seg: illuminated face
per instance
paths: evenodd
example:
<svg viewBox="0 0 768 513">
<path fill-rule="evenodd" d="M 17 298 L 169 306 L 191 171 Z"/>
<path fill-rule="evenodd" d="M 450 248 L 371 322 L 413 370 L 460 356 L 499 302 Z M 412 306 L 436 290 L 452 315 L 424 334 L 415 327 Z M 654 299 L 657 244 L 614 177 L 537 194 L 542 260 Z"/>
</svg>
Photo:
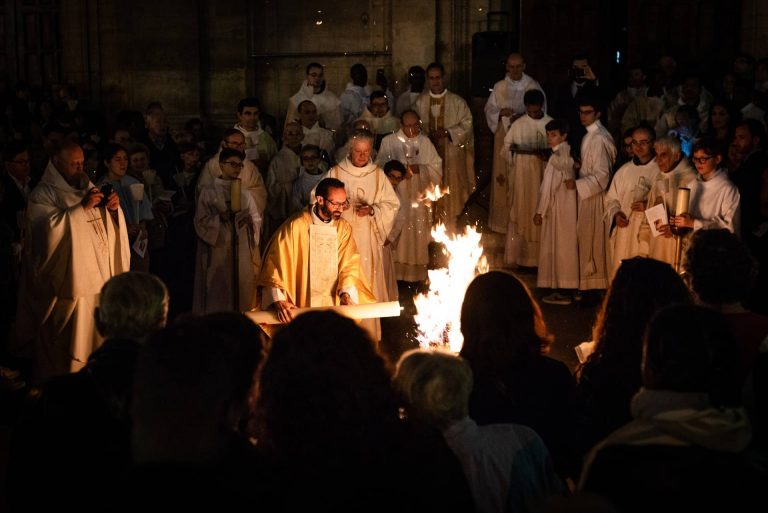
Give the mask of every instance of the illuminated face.
<svg viewBox="0 0 768 513">
<path fill-rule="evenodd" d="M 525 64 L 521 56 L 517 55 L 513 55 L 507 58 L 506 64 L 506 68 L 507 74 L 511 79 L 516 81 L 521 79 L 523 75 L 525 68 Z"/>
<path fill-rule="evenodd" d="M 142 172 L 149 169 L 149 162 L 148 155 L 144 152 L 138 152 L 130 155 L 130 165 L 131 169 L 138 172 Z"/>
<path fill-rule="evenodd" d="M 348 206 L 346 192 L 344 188 L 336 188 L 332 187 L 328 189 L 327 198 L 320 196 L 316 197 L 320 212 L 320 217 L 324 219 L 330 219 L 337 220 L 341 218 L 343 212 Z"/>
<path fill-rule="evenodd" d="M 421 130 L 421 123 L 419 119 L 414 113 L 408 113 L 403 116 L 401 123 L 401 127 L 404 133 L 408 138 L 412 138 L 416 137 L 420 134 Z"/>
<path fill-rule="evenodd" d="M 239 132 L 226 137 L 222 143 L 222 148 L 228 148 L 235 149 L 242 152 L 245 147 L 245 135 Z"/>
<path fill-rule="evenodd" d="M 671 171 L 675 163 L 679 157 L 679 154 L 673 153 L 668 147 L 657 145 L 655 146 L 656 162 L 659 168 L 662 173 L 667 173 Z"/>
<path fill-rule="evenodd" d="M 532 105 L 526 105 L 526 111 L 528 116 L 533 119 L 540 119 L 545 115 L 542 109 L 542 105 L 530 104 Z"/>
<path fill-rule="evenodd" d="M 398 170 L 390 170 L 389 174 L 386 176 L 395 190 L 399 184 L 404 178 L 403 173 Z"/>
<path fill-rule="evenodd" d="M 242 112 L 238 113 L 238 118 L 241 126 L 249 131 L 253 131 L 257 129 L 260 115 L 259 107 L 244 107 Z"/>
<path fill-rule="evenodd" d="M 693 161 L 697 171 L 705 181 L 712 177 L 722 159 L 720 155 L 708 155 L 704 150 L 697 150 L 694 154 L 691 160 Z"/>
<path fill-rule="evenodd" d="M 283 135 L 283 139 L 285 144 L 290 147 L 294 148 L 300 145 L 303 139 L 304 135 L 301 126 L 295 123 L 290 123 L 285 127 Z"/>
<path fill-rule="evenodd" d="M 759 141 L 759 137 L 753 137 L 748 129 L 744 126 L 738 126 L 735 130 L 732 144 L 736 147 L 741 154 L 745 155 L 751 153 L 757 145 Z"/>
<path fill-rule="evenodd" d="M 146 123 L 146 127 L 150 135 L 157 137 L 165 136 L 168 131 L 168 127 L 167 120 L 164 114 L 158 112 L 147 116 Z"/>
<path fill-rule="evenodd" d="M 313 127 L 317 123 L 318 119 L 318 115 L 317 108 L 314 103 L 307 101 L 302 103 L 299 112 L 299 118 L 302 126 L 309 128 Z"/>
<path fill-rule="evenodd" d="M 579 107 L 578 111 L 581 124 L 586 127 L 591 125 L 597 121 L 600 117 L 600 113 L 595 110 L 594 106 L 586 105 Z"/>
<path fill-rule="evenodd" d="M 547 139 L 547 143 L 550 148 L 553 148 L 559 144 L 567 140 L 567 134 L 563 134 L 558 130 L 547 130 L 546 133 Z"/>
<path fill-rule="evenodd" d="M 55 166 L 67 183 L 73 186 L 78 186 L 84 173 L 84 154 L 81 148 L 78 147 L 67 150 L 63 150 L 55 159 Z"/>
<path fill-rule="evenodd" d="M 315 89 L 315 92 L 319 91 L 323 83 L 324 79 L 324 72 L 323 68 L 311 67 L 307 73 L 307 83 Z"/>
<path fill-rule="evenodd" d="M 235 179 L 239 177 L 241 171 L 244 166 L 241 159 L 235 156 L 227 158 L 224 162 L 220 162 L 220 166 L 223 176 L 228 179 Z"/>
<path fill-rule="evenodd" d="M 386 97 L 377 97 L 379 98 L 372 99 L 369 106 L 369 110 L 375 117 L 380 118 L 386 115 L 389 109 L 388 102 Z"/>
<path fill-rule="evenodd" d="M 638 129 L 633 132 L 631 142 L 634 155 L 642 162 L 645 162 L 652 157 L 653 139 L 646 129 Z"/>
<path fill-rule="evenodd" d="M 109 161 L 105 161 L 108 170 L 109 178 L 120 179 L 126 175 L 129 162 L 127 154 L 124 150 L 119 150 Z"/>
<path fill-rule="evenodd" d="M 320 155 L 314 150 L 311 149 L 307 151 L 302 151 L 300 157 L 301 163 L 305 171 L 313 174 L 317 172 L 319 168 L 319 164 L 321 159 Z"/>
<path fill-rule="evenodd" d="M 367 139 L 354 139 L 350 146 L 350 160 L 355 167 L 363 167 L 367 165 L 370 160 L 372 149 L 372 142 Z"/>
<path fill-rule="evenodd" d="M 442 72 L 436 68 L 431 68 L 427 73 L 427 80 L 429 85 L 430 91 L 434 94 L 439 94 L 443 92 L 445 88 L 444 85 L 444 78 Z"/>
</svg>

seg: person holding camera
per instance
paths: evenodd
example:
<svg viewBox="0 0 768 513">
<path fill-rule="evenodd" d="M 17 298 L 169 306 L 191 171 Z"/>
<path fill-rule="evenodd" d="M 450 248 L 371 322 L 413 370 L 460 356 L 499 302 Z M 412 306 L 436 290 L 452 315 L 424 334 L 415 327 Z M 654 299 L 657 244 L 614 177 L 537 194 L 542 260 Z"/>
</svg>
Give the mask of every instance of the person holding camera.
<svg viewBox="0 0 768 513">
<path fill-rule="evenodd" d="M 84 171 L 84 154 L 79 145 L 66 140 L 57 150 L 48 165 L 40 182 L 30 193 L 26 216 L 27 242 L 24 253 L 17 323 L 17 351 L 33 358 L 34 382 L 39 383 L 50 377 L 78 370 L 85 364 L 91 352 L 101 344 L 102 339 L 95 327 L 94 314 L 101 288 L 109 278 L 130 269 L 130 251 L 126 224 L 117 193 L 113 191 L 107 196 L 88 179 Z"/>
<path fill-rule="evenodd" d="M 578 112 L 578 103 L 583 98 L 601 98 L 601 91 L 599 87 L 599 80 L 591 66 L 590 60 L 586 55 L 578 54 L 572 60 L 568 75 L 569 80 L 567 84 L 563 84 L 557 92 L 555 104 L 550 115 L 556 118 L 567 118 L 571 129 L 568 135 L 568 142 L 572 149 L 578 154 L 581 147 L 581 141 L 586 132 L 580 120 Z"/>
</svg>

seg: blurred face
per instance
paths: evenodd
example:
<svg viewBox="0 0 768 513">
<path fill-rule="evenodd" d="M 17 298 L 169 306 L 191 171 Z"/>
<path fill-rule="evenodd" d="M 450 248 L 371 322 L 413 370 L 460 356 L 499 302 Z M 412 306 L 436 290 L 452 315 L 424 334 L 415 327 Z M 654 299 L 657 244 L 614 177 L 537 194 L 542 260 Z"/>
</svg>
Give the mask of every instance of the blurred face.
<svg viewBox="0 0 768 513">
<path fill-rule="evenodd" d="M 669 149 L 663 146 L 657 145 L 655 146 L 656 162 L 661 172 L 666 173 L 670 172 L 679 158 L 678 154 L 674 153 Z"/>
<path fill-rule="evenodd" d="M 759 143 L 759 137 L 753 137 L 747 128 L 743 126 L 740 126 L 735 129 L 733 141 L 733 144 L 741 154 L 745 155 L 751 153 L 756 148 Z"/>
<path fill-rule="evenodd" d="M 525 64 L 521 56 L 517 55 L 512 55 L 507 58 L 506 64 L 506 70 L 507 74 L 511 79 L 516 81 L 521 79 L 525 70 Z"/>
<path fill-rule="evenodd" d="M 233 156 L 228 158 L 224 161 L 220 162 L 220 166 L 223 176 L 228 179 L 234 179 L 238 178 L 243 167 L 242 160 L 237 157 Z"/>
<path fill-rule="evenodd" d="M 675 114 L 675 122 L 679 128 L 691 130 L 690 129 L 692 126 L 692 122 L 688 115 L 684 113 L 679 113 L 679 112 Z"/>
<path fill-rule="evenodd" d="M 192 150 L 181 154 L 181 158 L 186 168 L 190 168 L 195 167 L 199 163 L 200 157 L 200 153 L 196 150 Z"/>
<path fill-rule="evenodd" d="M 312 150 L 306 152 L 302 151 L 300 158 L 303 168 L 308 172 L 313 173 L 317 172 L 319 168 L 319 164 L 321 159 L 319 154 Z"/>
<path fill-rule="evenodd" d="M 630 158 L 630 159 L 634 157 L 634 154 L 632 146 L 632 136 L 623 138 L 622 144 L 622 150 L 626 157 Z"/>
<path fill-rule="evenodd" d="M 532 104 L 530 105 L 526 105 L 526 111 L 528 116 L 533 119 L 541 119 L 544 115 L 541 105 Z"/>
<path fill-rule="evenodd" d="M 572 69 L 573 77 L 576 82 L 581 83 L 587 79 L 583 78 L 585 69 L 589 64 L 587 59 L 574 59 L 572 62 Z"/>
<path fill-rule="evenodd" d="M 583 105 L 585 106 L 580 106 L 578 111 L 581 124 L 586 127 L 591 125 L 597 121 L 600 117 L 600 113 L 596 111 L 594 107 L 589 105 Z"/>
<path fill-rule="evenodd" d="M 404 178 L 403 173 L 398 170 L 391 170 L 387 176 L 388 179 L 395 190 L 399 184 Z"/>
<path fill-rule="evenodd" d="M 404 133 L 408 138 L 412 138 L 416 137 L 420 134 L 421 130 L 421 124 L 419 119 L 415 114 L 409 113 L 403 116 L 401 123 L 401 127 Z"/>
<path fill-rule="evenodd" d="M 372 147 L 371 141 L 364 139 L 354 139 L 350 146 L 350 159 L 353 165 L 357 167 L 363 167 L 368 164 L 371 155 Z"/>
<path fill-rule="evenodd" d="M 409 73 L 408 81 L 411 87 L 411 92 L 422 92 L 425 84 L 426 78 L 423 70 L 415 73 Z"/>
<path fill-rule="evenodd" d="M 311 102 L 303 102 L 299 111 L 299 116 L 302 126 L 309 128 L 313 126 L 317 123 L 318 119 L 317 107 Z"/>
<path fill-rule="evenodd" d="M 302 141 L 304 136 L 303 131 L 299 125 L 294 123 L 291 123 L 285 127 L 283 135 L 283 139 L 285 144 L 290 147 L 294 148 L 300 145 Z"/>
<path fill-rule="evenodd" d="M 698 105 L 701 91 L 700 87 L 700 83 L 698 79 L 692 77 L 685 80 L 682 85 L 681 90 L 681 95 L 683 100 L 686 104 L 693 105 Z"/>
<path fill-rule="evenodd" d="M 313 67 L 308 70 L 307 76 L 307 83 L 314 88 L 316 92 L 320 89 L 324 80 L 324 72 L 323 68 Z"/>
<path fill-rule="evenodd" d="M 721 161 L 721 157 L 718 155 L 709 155 L 702 150 L 697 150 L 694 154 L 691 160 L 693 161 L 697 171 L 705 181 L 712 177 Z"/>
<path fill-rule="evenodd" d="M 550 148 L 553 148 L 559 144 L 567 140 L 567 134 L 563 134 L 558 130 L 547 130 L 546 133 L 547 139 L 547 143 Z"/>
<path fill-rule="evenodd" d="M 146 127 L 150 135 L 156 137 L 161 137 L 166 135 L 168 131 L 168 127 L 166 118 L 164 114 L 160 113 L 155 113 L 148 116 L 146 122 Z"/>
<path fill-rule="evenodd" d="M 15 156 L 12 160 L 5 162 L 5 167 L 8 173 L 20 182 L 25 182 L 30 175 L 31 170 L 30 165 L 29 155 L 27 151 L 25 151 Z"/>
<path fill-rule="evenodd" d="M 148 155 L 143 152 L 139 152 L 131 155 L 130 158 L 130 168 L 136 171 L 141 172 L 149 169 L 149 162 Z"/>
<path fill-rule="evenodd" d="M 126 152 L 120 149 L 109 161 L 105 161 L 105 165 L 107 166 L 109 177 L 112 179 L 120 179 L 126 175 L 129 163 L 128 157 Z"/>
<path fill-rule="evenodd" d="M 353 124 L 353 128 L 357 130 L 365 130 L 372 131 L 372 128 L 369 122 L 364 120 L 358 120 Z"/>
<path fill-rule="evenodd" d="M 727 110 L 724 106 L 720 105 L 715 105 L 712 109 L 710 119 L 711 124 L 714 129 L 722 129 L 727 128 L 730 122 L 730 116 Z"/>
<path fill-rule="evenodd" d="M 444 86 L 443 73 L 438 69 L 434 68 L 427 71 L 427 79 L 430 91 L 434 94 L 439 94 L 443 92 L 445 88 Z"/>
<path fill-rule="evenodd" d="M 653 137 L 649 134 L 647 130 L 639 129 L 633 132 L 632 138 L 632 142 L 631 142 L 634 155 L 642 162 L 647 162 L 653 155 Z"/>
<path fill-rule="evenodd" d="M 131 144 L 132 139 L 128 130 L 117 130 L 114 135 L 114 142 L 123 146 L 127 146 Z"/>
<path fill-rule="evenodd" d="M 345 189 L 341 188 L 329 188 L 326 199 L 321 196 L 317 196 L 317 202 L 319 207 L 320 217 L 324 219 L 331 219 L 336 220 L 340 219 L 343 212 L 349 205 L 346 203 L 347 197 Z"/>
<path fill-rule="evenodd" d="M 65 180 L 72 186 L 78 186 L 83 175 L 84 169 L 84 154 L 81 148 L 77 147 L 72 149 L 61 151 L 54 159 L 55 166 Z"/>
<path fill-rule="evenodd" d="M 244 107 L 242 112 L 238 113 L 238 118 L 241 126 L 247 130 L 250 131 L 256 130 L 259 120 L 260 112 L 258 107 Z"/>
<path fill-rule="evenodd" d="M 388 102 L 386 97 L 379 97 L 371 100 L 369 107 L 370 112 L 376 117 L 379 118 L 385 116 L 389 109 Z"/>
<path fill-rule="evenodd" d="M 641 69 L 634 69 L 629 72 L 628 85 L 634 88 L 638 88 L 644 85 L 645 81 L 645 76 Z"/>
<path fill-rule="evenodd" d="M 222 142 L 222 148 L 228 148 L 235 149 L 242 152 L 245 147 L 245 137 L 242 133 L 239 133 L 228 136 Z"/>
</svg>

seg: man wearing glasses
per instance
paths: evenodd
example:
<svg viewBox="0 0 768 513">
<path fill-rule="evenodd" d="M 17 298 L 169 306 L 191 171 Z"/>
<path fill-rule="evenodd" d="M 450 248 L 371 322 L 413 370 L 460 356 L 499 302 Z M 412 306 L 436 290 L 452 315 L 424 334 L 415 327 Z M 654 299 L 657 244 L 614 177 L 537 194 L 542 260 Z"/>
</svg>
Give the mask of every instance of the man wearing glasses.
<svg viewBox="0 0 768 513">
<path fill-rule="evenodd" d="M 304 101 L 309 100 L 317 106 L 317 112 L 321 125 L 330 130 L 337 131 L 341 126 L 340 99 L 327 88 L 324 76 L 324 68 L 320 63 L 312 62 L 306 68 L 306 78 L 298 92 L 290 98 L 286 116 L 286 124 L 298 119 L 298 107 Z"/>
<path fill-rule="evenodd" d="M 350 224 L 342 218 L 342 212 L 350 207 L 343 182 L 333 178 L 325 178 L 317 186 L 315 193 L 316 202 L 290 217 L 275 233 L 266 250 L 257 283 L 262 309 L 273 308 L 282 322 L 291 322 L 296 307 L 313 307 L 376 302 L 361 267 L 360 260 Z"/>
<path fill-rule="evenodd" d="M 633 130 L 631 143 L 634 157 L 617 171 L 605 195 L 605 220 L 609 224 L 610 236 L 609 242 L 610 252 L 610 277 L 614 276 L 622 260 L 642 255 L 646 257 L 649 253 L 648 243 L 640 244 L 639 232 L 645 218 L 644 212 L 647 205 L 648 195 L 660 171 L 654 157 L 654 147 L 655 131 L 649 127 L 642 126 Z"/>
</svg>

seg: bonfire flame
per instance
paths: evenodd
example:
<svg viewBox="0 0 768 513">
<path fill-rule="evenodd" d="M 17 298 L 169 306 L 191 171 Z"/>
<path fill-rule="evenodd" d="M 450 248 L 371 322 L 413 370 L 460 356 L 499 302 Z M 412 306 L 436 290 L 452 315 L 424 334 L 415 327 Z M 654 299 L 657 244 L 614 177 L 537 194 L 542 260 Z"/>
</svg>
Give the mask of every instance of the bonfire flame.
<svg viewBox="0 0 768 513">
<path fill-rule="evenodd" d="M 426 293 L 418 295 L 414 300 L 417 311 L 415 318 L 418 333 L 417 337 L 420 347 L 424 349 L 447 346 L 453 353 L 459 353 L 464 340 L 460 330 L 460 311 L 466 288 L 476 275 L 488 271 L 488 266 L 480 243 L 481 235 L 475 228 L 468 228 L 464 235 L 449 236 L 445 226 L 441 222 L 432 231 L 433 240 L 444 245 L 444 252 L 449 258 L 448 267 L 429 271 L 430 290 Z"/>
</svg>

